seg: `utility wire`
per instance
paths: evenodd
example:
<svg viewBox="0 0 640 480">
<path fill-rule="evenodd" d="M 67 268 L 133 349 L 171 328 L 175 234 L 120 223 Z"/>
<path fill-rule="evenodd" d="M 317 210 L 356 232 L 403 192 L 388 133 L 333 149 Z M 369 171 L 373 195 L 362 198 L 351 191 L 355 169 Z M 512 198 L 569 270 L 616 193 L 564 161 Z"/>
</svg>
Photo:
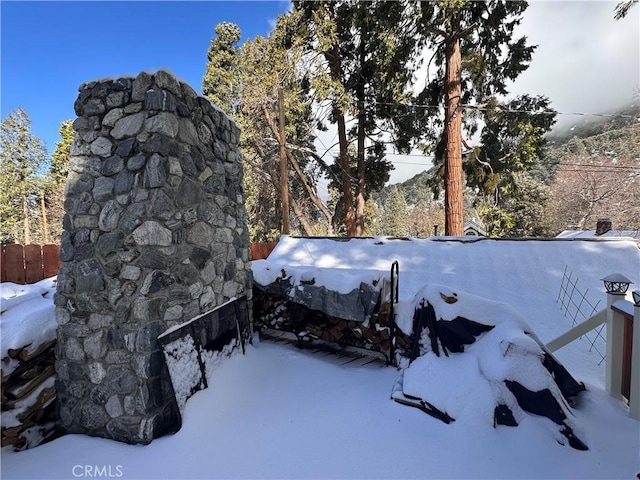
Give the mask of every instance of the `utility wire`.
<svg viewBox="0 0 640 480">
<path fill-rule="evenodd" d="M 640 170 L 640 166 L 630 166 L 608 165 L 587 164 L 579 163 L 561 163 L 543 162 L 539 162 L 538 164 L 554 166 L 562 167 L 567 166 L 580 167 L 605 169 L 618 170 L 629 170 L 633 171 Z"/>
<path fill-rule="evenodd" d="M 553 110 L 542 110 L 511 109 L 498 106 L 494 107 L 483 104 L 478 105 L 470 104 L 460 104 L 455 108 L 462 109 L 470 109 L 482 111 L 489 111 L 513 113 L 524 113 L 540 115 L 548 114 L 572 116 L 588 116 L 614 118 L 623 118 L 634 119 L 638 118 L 636 115 L 624 114 L 589 113 L 587 112 L 560 112 Z M 449 107 L 442 105 L 416 104 L 404 104 L 388 102 L 373 102 L 374 105 L 382 105 L 399 107 L 433 109 L 445 109 Z"/>
<path fill-rule="evenodd" d="M 560 171 L 565 172 L 569 172 L 590 173 L 595 173 L 599 174 L 604 173 L 621 173 L 616 171 L 610 170 L 601 170 L 579 169 L 563 169 Z M 640 173 L 636 174 L 630 176 L 636 177 L 634 176 L 640 176 Z"/>
<path fill-rule="evenodd" d="M 576 165 L 568 164 L 560 164 L 556 166 L 558 166 L 562 172 L 574 172 L 597 173 L 627 173 L 632 174 L 638 171 L 638 168 L 629 167 L 629 169 L 622 170 L 619 168 L 616 170 L 611 169 L 611 167 L 604 166 L 600 167 L 596 166 L 588 166 L 594 168 L 563 168 L 566 167 L 576 167 Z M 391 162 L 392 164 L 397 165 L 406 165 L 420 167 L 427 167 L 427 165 L 418 163 L 402 162 Z"/>
<path fill-rule="evenodd" d="M 580 170 L 581 171 L 596 171 L 604 173 L 613 173 L 617 171 L 626 171 L 633 172 L 639 170 L 640 167 L 629 166 L 611 165 L 583 164 L 585 163 L 563 163 L 540 161 L 535 164 L 540 165 L 560 167 L 584 167 L 588 170 Z M 394 160 L 386 158 L 388 162 L 394 165 L 425 166 L 425 163 L 415 162 L 407 162 L 400 160 Z M 423 158 L 426 160 L 432 160 L 436 157 L 434 155 L 402 154 L 387 154 L 387 156 L 391 155 L 398 156 Z M 578 170 L 571 170 L 563 169 L 563 171 L 580 171 Z M 598 169 L 596 170 L 589 170 L 590 169 Z"/>
</svg>

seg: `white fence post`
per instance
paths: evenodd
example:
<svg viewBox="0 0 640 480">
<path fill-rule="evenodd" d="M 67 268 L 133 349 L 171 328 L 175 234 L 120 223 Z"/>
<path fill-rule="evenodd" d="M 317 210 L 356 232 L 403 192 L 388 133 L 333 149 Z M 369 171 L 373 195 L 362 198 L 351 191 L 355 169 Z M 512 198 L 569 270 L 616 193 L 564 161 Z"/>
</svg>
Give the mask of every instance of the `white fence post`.
<svg viewBox="0 0 640 480">
<path fill-rule="evenodd" d="M 624 318 L 610 307 L 617 301 L 624 298 L 624 294 L 607 293 L 607 305 L 606 314 L 607 318 L 606 349 L 606 360 L 605 383 L 606 390 L 614 397 L 621 400 L 624 399 L 621 392 L 622 384 L 623 350 L 624 328 Z"/>
<path fill-rule="evenodd" d="M 640 420 L 640 302 L 637 302 L 634 307 L 633 334 L 631 365 L 631 383 L 629 403 L 629 416 L 637 420 Z"/>
</svg>

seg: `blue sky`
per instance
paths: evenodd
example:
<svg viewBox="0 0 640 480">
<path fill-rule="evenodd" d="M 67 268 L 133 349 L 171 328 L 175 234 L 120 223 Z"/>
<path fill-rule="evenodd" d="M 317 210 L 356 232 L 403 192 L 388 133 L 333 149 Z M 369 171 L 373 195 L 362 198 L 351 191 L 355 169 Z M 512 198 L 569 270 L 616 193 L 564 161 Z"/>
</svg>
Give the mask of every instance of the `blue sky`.
<svg viewBox="0 0 640 480">
<path fill-rule="evenodd" d="M 75 118 L 73 107 L 81 83 L 95 79 L 167 68 L 199 92 L 207 58 L 206 53 L 216 24 L 222 21 L 234 22 L 240 26 L 244 39 L 268 34 L 278 14 L 286 12 L 289 3 L 284 1 L 134 2 L 100 2 L 50 1 L 44 2 L 4 1 L 0 2 L 1 24 L 1 118 L 5 118 L 10 111 L 22 107 L 30 117 L 34 134 L 45 141 L 50 154 L 59 140 L 58 129 L 61 121 Z"/>
</svg>

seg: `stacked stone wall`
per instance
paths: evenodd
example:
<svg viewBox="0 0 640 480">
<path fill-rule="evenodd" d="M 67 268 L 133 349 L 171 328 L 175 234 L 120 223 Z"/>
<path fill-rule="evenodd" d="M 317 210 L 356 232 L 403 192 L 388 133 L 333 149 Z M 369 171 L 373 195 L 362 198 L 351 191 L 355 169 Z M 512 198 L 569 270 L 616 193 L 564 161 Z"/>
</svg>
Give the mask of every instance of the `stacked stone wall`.
<svg viewBox="0 0 640 480">
<path fill-rule="evenodd" d="M 242 158 L 238 148 L 240 130 L 234 122 L 191 88 L 164 70 L 130 77 L 96 81 L 81 85 L 75 107 L 75 139 L 71 149 L 70 170 L 66 188 L 64 228 L 60 257 L 64 263 L 60 268 L 55 302 L 58 325 L 57 364 L 58 422 L 65 432 L 95 435 L 133 443 L 146 443 L 177 426 L 178 416 L 172 388 L 157 337 L 167 329 L 187 321 L 243 293 L 251 300 L 251 275 L 248 231 L 243 203 Z"/>
</svg>

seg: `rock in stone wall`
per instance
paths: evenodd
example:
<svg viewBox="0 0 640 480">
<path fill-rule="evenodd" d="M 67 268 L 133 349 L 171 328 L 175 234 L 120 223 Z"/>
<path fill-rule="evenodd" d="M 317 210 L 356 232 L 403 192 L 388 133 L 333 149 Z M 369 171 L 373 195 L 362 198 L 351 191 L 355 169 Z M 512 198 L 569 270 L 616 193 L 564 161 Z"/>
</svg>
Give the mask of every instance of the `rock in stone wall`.
<svg viewBox="0 0 640 480">
<path fill-rule="evenodd" d="M 184 322 L 244 293 L 251 299 L 251 277 L 248 233 L 242 186 L 242 158 L 238 148 L 240 131 L 236 124 L 192 88 L 164 70 L 154 74 L 142 73 L 136 77 L 102 80 L 81 85 L 76 103 L 75 139 L 71 149 L 70 172 L 66 187 L 64 228 L 60 257 L 64 263 L 58 273 L 58 289 L 55 301 L 58 326 L 57 362 L 58 418 L 60 428 L 71 433 L 85 433 L 133 443 L 145 443 L 176 427 L 176 404 L 156 337 L 168 328 Z"/>
</svg>

